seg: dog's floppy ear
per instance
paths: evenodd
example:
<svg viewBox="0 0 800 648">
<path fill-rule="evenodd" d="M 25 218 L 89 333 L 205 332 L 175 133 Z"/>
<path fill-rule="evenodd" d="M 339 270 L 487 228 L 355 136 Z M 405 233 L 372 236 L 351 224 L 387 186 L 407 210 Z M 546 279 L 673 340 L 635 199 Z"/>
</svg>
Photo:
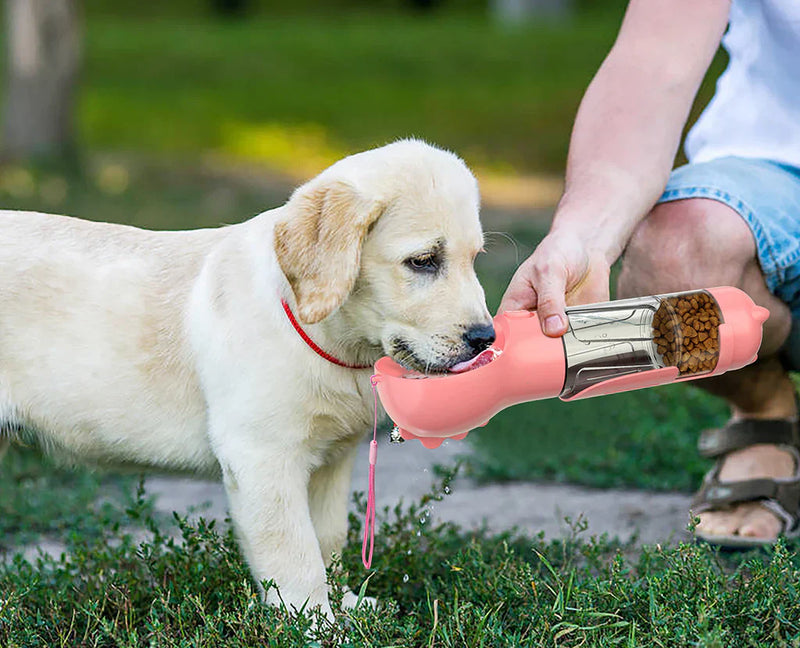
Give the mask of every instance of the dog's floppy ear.
<svg viewBox="0 0 800 648">
<path fill-rule="evenodd" d="M 383 203 L 361 197 L 354 187 L 343 181 L 333 181 L 314 187 L 300 187 L 287 203 L 288 218 L 275 224 L 274 245 L 278 261 L 294 293 L 297 304 L 297 316 L 304 324 L 317 323 L 329 315 L 343 303 L 353 287 L 360 268 L 361 246 L 371 225 L 377 220 L 383 210 Z"/>
</svg>

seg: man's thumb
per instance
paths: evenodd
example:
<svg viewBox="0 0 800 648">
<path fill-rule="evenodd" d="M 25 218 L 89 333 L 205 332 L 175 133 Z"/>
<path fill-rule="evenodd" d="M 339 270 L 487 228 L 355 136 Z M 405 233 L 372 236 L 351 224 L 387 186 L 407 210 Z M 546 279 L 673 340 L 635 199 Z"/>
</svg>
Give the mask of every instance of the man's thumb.
<svg viewBox="0 0 800 648">
<path fill-rule="evenodd" d="M 564 334 L 567 329 L 567 320 L 565 310 L 566 307 L 565 300 L 564 288 L 552 284 L 544 286 L 537 287 L 537 314 L 543 331 L 547 336 L 554 337 L 558 337 Z"/>
</svg>

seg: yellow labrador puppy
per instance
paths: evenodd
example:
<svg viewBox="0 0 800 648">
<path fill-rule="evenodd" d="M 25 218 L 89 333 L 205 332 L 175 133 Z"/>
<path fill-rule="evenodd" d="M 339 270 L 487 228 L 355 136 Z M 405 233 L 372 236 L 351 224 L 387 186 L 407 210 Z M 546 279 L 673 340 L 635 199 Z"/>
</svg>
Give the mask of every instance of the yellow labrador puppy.
<svg viewBox="0 0 800 648">
<path fill-rule="evenodd" d="M 319 606 L 330 616 L 325 567 L 345 539 L 349 485 L 356 445 L 372 425 L 371 364 L 385 353 L 417 371 L 441 372 L 483 350 L 493 339 L 491 320 L 472 264 L 483 243 L 475 178 L 457 156 L 418 141 L 404 140 L 341 160 L 294 192 L 287 204 L 238 225 L 208 230 L 160 232 L 31 212 L 0 212 L 0 421 L 6 442 L 21 427 L 33 432 L 45 448 L 84 462 L 132 465 L 222 476 L 241 546 L 256 580 L 274 579 L 286 604 Z"/>
</svg>

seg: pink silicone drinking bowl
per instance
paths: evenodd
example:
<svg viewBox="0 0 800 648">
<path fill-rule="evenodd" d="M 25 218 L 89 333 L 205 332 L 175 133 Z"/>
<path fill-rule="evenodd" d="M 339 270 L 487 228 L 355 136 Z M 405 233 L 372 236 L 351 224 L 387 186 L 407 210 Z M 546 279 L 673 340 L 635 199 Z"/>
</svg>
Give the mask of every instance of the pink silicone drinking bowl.
<svg viewBox="0 0 800 648">
<path fill-rule="evenodd" d="M 494 360 L 473 370 L 455 374 L 420 376 L 384 356 L 376 363 L 374 381 L 383 406 L 404 439 L 418 438 L 428 448 L 438 447 L 445 438 L 463 439 L 468 431 L 486 424 L 494 414 L 516 403 L 554 397 L 567 401 L 710 376 L 737 369 L 754 361 L 761 343 L 762 327 L 770 312 L 754 304 L 747 294 L 730 286 L 567 308 L 568 330 L 562 338 L 549 338 L 543 334 L 535 311 L 507 311 L 495 316 Z"/>
</svg>

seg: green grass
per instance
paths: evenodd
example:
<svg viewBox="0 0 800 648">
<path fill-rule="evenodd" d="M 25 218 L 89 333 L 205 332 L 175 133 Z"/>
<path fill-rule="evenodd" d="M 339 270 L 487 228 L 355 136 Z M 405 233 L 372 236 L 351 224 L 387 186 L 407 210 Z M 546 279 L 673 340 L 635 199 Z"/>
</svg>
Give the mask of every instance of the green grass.
<svg viewBox="0 0 800 648">
<path fill-rule="evenodd" d="M 0 645 L 7 648 L 185 646 L 215 648 L 219 646 L 361 646 L 517 647 L 522 646 L 663 646 L 736 647 L 795 646 L 800 639 L 800 562 L 793 546 L 778 545 L 774 551 L 731 560 L 703 546 L 650 547 L 634 554 L 605 538 L 582 539 L 580 522 L 574 525 L 573 536 L 561 542 L 484 532 L 466 533 L 451 524 L 420 524 L 422 502 L 380 515 L 374 568 L 368 572 L 360 565 L 359 516 L 351 516 L 348 545 L 340 562 L 328 574 L 337 602 L 343 585 L 378 598 L 382 607 L 341 614 L 333 625 L 318 619 L 316 628 L 283 608 L 261 607 L 230 529 L 201 521 L 194 525 L 176 516 L 172 531 L 179 531 L 176 540 L 148 515 L 146 498 L 141 490 L 128 510 L 126 523 L 92 539 L 71 533 L 67 553 L 58 558 L 42 556 L 33 564 L 19 558 L 0 567 Z M 143 534 L 145 540 L 134 541 L 130 530 Z"/>
<path fill-rule="evenodd" d="M 470 433 L 469 439 L 476 454 L 470 458 L 471 473 L 479 479 L 492 481 L 515 480 L 534 480 L 568 482 L 597 487 L 631 487 L 658 490 L 694 490 L 712 463 L 699 457 L 695 445 L 699 430 L 720 425 L 725 420 L 725 407 L 723 403 L 687 386 L 669 386 L 565 404 L 557 399 L 520 405 L 499 413 L 487 427 Z"/>
<path fill-rule="evenodd" d="M 9 551 L 26 543 L 35 542 L 44 537 L 53 539 L 59 538 L 71 530 L 77 530 L 89 537 L 100 537 L 104 530 L 124 518 L 124 510 L 116 504 L 127 504 L 133 478 L 105 473 L 92 473 L 84 469 L 62 466 L 30 450 L 12 447 L 0 465 L 0 553 Z"/>
</svg>

